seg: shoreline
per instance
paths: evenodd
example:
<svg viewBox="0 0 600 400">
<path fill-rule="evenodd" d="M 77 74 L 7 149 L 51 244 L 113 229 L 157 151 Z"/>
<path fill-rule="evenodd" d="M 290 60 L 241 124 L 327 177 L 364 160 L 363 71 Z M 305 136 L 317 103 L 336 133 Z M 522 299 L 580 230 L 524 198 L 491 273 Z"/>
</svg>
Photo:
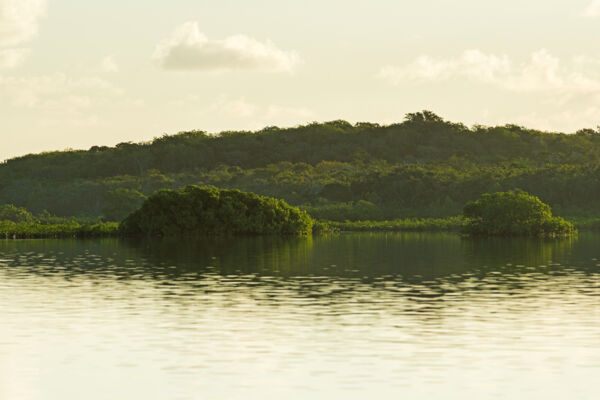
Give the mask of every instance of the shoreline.
<svg viewBox="0 0 600 400">
<path fill-rule="evenodd" d="M 102 222 L 94 224 L 82 224 L 78 223 L 56 224 L 18 223 L 3 221 L 0 225 L 0 239 L 8 240 L 17 239 L 63 239 L 115 238 L 123 236 L 119 231 L 119 222 Z M 437 232 L 460 233 L 465 219 L 459 216 L 440 218 L 412 218 L 376 221 L 317 221 L 321 229 L 314 231 L 313 234 L 323 234 L 353 232 Z M 567 217 L 566 219 L 574 224 L 579 231 L 591 231 L 600 230 L 600 217 Z"/>
</svg>

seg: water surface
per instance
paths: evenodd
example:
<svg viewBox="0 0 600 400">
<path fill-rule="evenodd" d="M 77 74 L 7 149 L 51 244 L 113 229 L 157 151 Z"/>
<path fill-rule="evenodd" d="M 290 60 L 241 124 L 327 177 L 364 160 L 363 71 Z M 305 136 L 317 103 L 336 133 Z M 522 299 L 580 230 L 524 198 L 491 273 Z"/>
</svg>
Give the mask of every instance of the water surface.
<svg viewBox="0 0 600 400">
<path fill-rule="evenodd" d="M 53 240 L 0 240 L 0 399 L 392 399 L 567 399 L 600 399 L 596 382 L 600 372 L 600 235 L 588 234 L 565 240 L 511 239 L 471 239 L 449 234 L 367 234 L 363 233 L 301 238 L 228 238 L 187 241 Z"/>
</svg>

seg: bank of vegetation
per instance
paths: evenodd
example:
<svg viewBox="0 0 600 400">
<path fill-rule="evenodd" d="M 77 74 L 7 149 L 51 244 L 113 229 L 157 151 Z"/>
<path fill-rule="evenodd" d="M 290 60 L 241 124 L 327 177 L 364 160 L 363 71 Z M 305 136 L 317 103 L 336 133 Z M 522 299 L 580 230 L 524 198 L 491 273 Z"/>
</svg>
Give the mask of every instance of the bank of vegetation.
<svg viewBox="0 0 600 400">
<path fill-rule="evenodd" d="M 95 146 L 87 150 L 70 150 L 28 155 L 11 159 L 0 164 L 0 204 L 13 204 L 27 209 L 37 215 L 44 212 L 63 218 L 99 221 L 120 221 L 136 209 L 157 190 L 182 188 L 187 185 L 212 186 L 222 189 L 237 189 L 282 199 L 287 203 L 305 210 L 314 218 L 321 221 L 333 221 L 346 230 L 368 226 L 395 229 L 412 224 L 411 220 L 444 220 L 461 214 L 465 204 L 477 200 L 482 194 L 521 189 L 539 198 L 552 207 L 553 212 L 592 227 L 599 226 L 600 210 L 600 149 L 600 130 L 587 128 L 571 134 L 543 132 L 514 125 L 468 127 L 460 123 L 448 122 L 429 111 L 407 114 L 403 122 L 386 125 L 333 121 L 288 128 L 268 127 L 256 132 L 240 131 L 216 134 L 194 131 L 162 136 L 143 143 L 121 143 L 113 147 Z"/>
<path fill-rule="evenodd" d="M 58 217 L 52 215 L 46 211 L 36 215 L 23 208 L 12 205 L 2 205 L 0 208 L 0 238 L 90 238 L 116 236 L 118 232 L 119 223 L 115 222 L 108 222 L 102 221 L 97 218 Z"/>
<path fill-rule="evenodd" d="M 379 221 L 364 220 L 358 221 L 346 221 L 342 222 L 336 221 L 327 221 L 326 225 L 329 231 L 350 232 L 376 232 L 380 231 L 391 232 L 459 232 L 463 229 L 464 219 L 461 215 L 456 217 L 436 218 L 415 218 L 399 219 Z"/>
</svg>

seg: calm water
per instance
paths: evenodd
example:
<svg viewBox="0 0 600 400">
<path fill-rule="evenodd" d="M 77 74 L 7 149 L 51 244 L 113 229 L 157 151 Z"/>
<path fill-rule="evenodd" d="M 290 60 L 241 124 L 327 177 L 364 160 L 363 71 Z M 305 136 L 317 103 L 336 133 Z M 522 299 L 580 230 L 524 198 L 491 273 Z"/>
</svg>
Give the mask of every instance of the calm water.
<svg viewBox="0 0 600 400">
<path fill-rule="evenodd" d="M 568 240 L 473 240 L 449 234 L 345 234 L 301 239 L 236 238 L 190 242 L 180 241 L 132 242 L 113 240 L 85 241 L 0 241 L 0 399 L 350 399 L 600 399 L 600 235 L 586 234 Z"/>
</svg>

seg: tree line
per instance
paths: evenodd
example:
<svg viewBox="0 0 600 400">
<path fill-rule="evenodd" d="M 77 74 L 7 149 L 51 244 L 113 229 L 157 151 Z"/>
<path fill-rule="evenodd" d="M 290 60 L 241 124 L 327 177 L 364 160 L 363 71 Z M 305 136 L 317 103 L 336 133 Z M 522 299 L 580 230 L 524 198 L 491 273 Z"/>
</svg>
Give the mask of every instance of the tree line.
<svg viewBox="0 0 600 400">
<path fill-rule="evenodd" d="M 292 205 L 300 206 L 317 218 L 336 220 L 376 220 L 412 217 L 441 217 L 460 214 L 464 204 L 477 198 L 483 193 L 521 189 L 539 197 L 563 215 L 600 215 L 600 208 L 595 201 L 600 195 L 600 131 L 587 128 L 572 134 L 542 132 L 514 125 L 467 127 L 463 124 L 446 121 L 429 111 L 407 114 L 404 122 L 387 125 L 333 121 L 288 128 L 268 127 L 256 132 L 222 132 L 216 135 L 195 131 L 163 136 L 145 143 L 122 143 L 114 147 L 95 146 L 87 150 L 56 151 L 13 158 L 0 164 L 0 203 L 24 207 L 37 214 L 45 211 L 60 216 L 86 216 L 118 221 L 142 204 L 145 199 L 158 189 L 174 189 L 190 184 L 248 191 L 283 199 Z"/>
</svg>

